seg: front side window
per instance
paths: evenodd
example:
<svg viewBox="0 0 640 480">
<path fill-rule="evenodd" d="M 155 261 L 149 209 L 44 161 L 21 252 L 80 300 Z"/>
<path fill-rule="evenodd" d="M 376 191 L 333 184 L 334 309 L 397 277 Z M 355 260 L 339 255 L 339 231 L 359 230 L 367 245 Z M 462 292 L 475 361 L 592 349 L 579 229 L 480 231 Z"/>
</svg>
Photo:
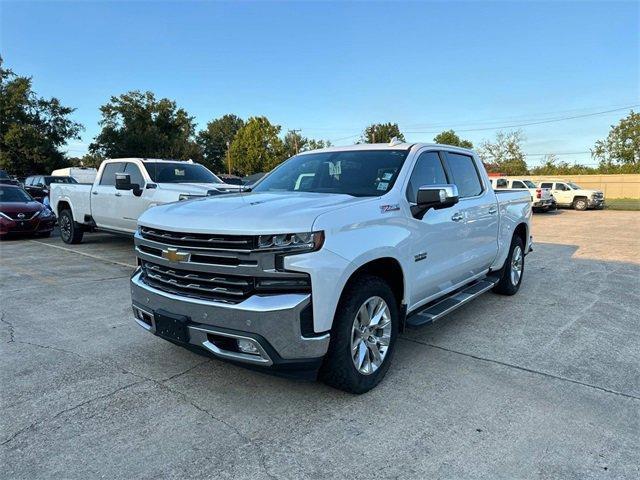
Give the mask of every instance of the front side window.
<svg viewBox="0 0 640 480">
<path fill-rule="evenodd" d="M 576 190 L 580 190 L 582 189 L 579 185 L 570 182 L 569 185 L 571 189 Z"/>
<path fill-rule="evenodd" d="M 293 157 L 285 162 L 257 184 L 253 191 L 260 192 L 291 192 L 300 191 L 307 192 L 344 194 L 354 196 L 381 196 L 391 189 L 408 154 L 408 150 L 353 150 L 299 155 Z"/>
<path fill-rule="evenodd" d="M 130 174 L 130 180 L 131 184 L 138 185 L 141 189 L 145 184 L 144 179 L 140 170 L 136 164 L 129 162 L 125 164 L 124 173 Z"/>
<path fill-rule="evenodd" d="M 508 187 L 508 181 L 505 179 L 497 179 L 496 182 L 496 188 L 502 189 Z"/>
<path fill-rule="evenodd" d="M 533 182 L 529 180 L 526 180 L 522 182 L 527 186 L 525 187 L 532 188 L 537 188 L 534 182 Z"/>
<path fill-rule="evenodd" d="M 447 162 L 455 184 L 457 186 L 460 198 L 464 198 L 476 196 L 481 194 L 483 189 L 481 182 L 472 157 L 461 154 L 447 152 Z"/>
<path fill-rule="evenodd" d="M 408 202 L 417 203 L 417 195 L 419 188 L 423 186 L 447 184 L 447 178 L 439 156 L 437 152 L 423 152 L 418 158 L 408 183 L 406 194 Z"/>
<path fill-rule="evenodd" d="M 120 162 L 106 164 L 106 165 L 103 171 L 102 176 L 100 180 L 100 185 L 105 186 L 115 186 L 115 173 L 122 173 L 124 168 L 124 164 Z"/>
<path fill-rule="evenodd" d="M 520 188 L 522 189 L 526 188 L 524 183 L 520 181 L 514 181 L 512 185 L 512 188 Z"/>
<path fill-rule="evenodd" d="M 547 188 L 551 189 L 553 185 L 552 183 L 541 183 L 540 187 L 543 188 Z"/>
<path fill-rule="evenodd" d="M 557 183 L 556 185 L 556 189 L 560 191 L 564 191 L 568 190 L 568 187 L 565 186 L 565 184 Z"/>
<path fill-rule="evenodd" d="M 152 181 L 159 183 L 223 183 L 221 180 L 206 168 L 200 164 L 180 162 L 145 162 L 144 165 Z"/>
</svg>

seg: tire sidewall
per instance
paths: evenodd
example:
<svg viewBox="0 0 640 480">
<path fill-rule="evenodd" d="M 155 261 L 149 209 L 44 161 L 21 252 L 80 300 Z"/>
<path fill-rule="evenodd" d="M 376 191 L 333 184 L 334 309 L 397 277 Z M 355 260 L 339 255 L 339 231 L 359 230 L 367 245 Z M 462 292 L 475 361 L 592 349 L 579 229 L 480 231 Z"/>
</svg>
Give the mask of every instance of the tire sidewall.
<svg viewBox="0 0 640 480">
<path fill-rule="evenodd" d="M 72 215 L 69 210 L 63 210 L 60 215 L 61 219 L 60 218 L 61 223 L 65 219 L 69 221 L 70 228 L 70 232 L 68 238 L 66 238 L 61 227 L 60 232 L 63 242 L 69 244 L 73 243 L 74 233 L 75 227 Z"/>
<path fill-rule="evenodd" d="M 394 353 L 399 330 L 399 309 L 395 298 L 389 286 L 380 278 L 366 275 L 358 278 L 347 286 L 339 303 L 335 317 L 331 335 L 332 339 L 327 357 L 332 365 L 326 365 L 330 368 L 335 367 L 334 363 L 339 363 L 341 372 L 353 387 L 347 390 L 353 393 L 363 393 L 375 387 L 384 377 L 390 366 Z M 353 322 L 359 309 L 372 296 L 379 296 L 386 302 L 390 312 L 391 320 L 391 337 L 388 349 L 382 364 L 376 371 L 368 375 L 359 372 L 353 362 L 351 355 L 351 339 Z"/>
<path fill-rule="evenodd" d="M 523 241 L 518 235 L 514 235 L 511 242 L 509 253 L 505 262 L 500 279 L 500 280 L 494 289 L 494 292 L 505 295 L 513 295 L 518 292 L 524 277 L 526 255 L 524 249 Z M 513 285 L 511 278 L 511 273 L 513 256 L 516 246 L 519 246 L 523 255 L 521 275 L 517 284 L 518 285 Z"/>
<path fill-rule="evenodd" d="M 587 210 L 587 201 L 584 199 L 577 199 L 576 201 L 575 199 L 574 206 L 575 210 L 582 211 Z M 582 204 L 583 205 L 582 207 L 578 206 Z"/>
</svg>

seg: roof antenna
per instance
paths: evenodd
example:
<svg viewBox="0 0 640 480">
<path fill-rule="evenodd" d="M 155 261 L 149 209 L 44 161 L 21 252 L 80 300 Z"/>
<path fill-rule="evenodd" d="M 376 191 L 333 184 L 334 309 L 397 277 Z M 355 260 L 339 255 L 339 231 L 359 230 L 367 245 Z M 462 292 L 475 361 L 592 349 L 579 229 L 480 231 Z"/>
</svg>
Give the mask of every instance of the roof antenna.
<svg viewBox="0 0 640 480">
<path fill-rule="evenodd" d="M 388 145 L 392 147 L 398 145 L 402 143 L 395 135 L 390 141 Z"/>
</svg>

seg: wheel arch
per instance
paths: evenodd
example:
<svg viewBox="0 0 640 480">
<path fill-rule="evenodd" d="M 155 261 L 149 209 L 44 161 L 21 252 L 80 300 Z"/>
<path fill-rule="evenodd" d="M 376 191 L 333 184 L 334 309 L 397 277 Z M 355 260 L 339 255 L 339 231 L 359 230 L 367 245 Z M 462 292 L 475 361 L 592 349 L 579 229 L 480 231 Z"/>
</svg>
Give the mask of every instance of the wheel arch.
<svg viewBox="0 0 640 480">
<path fill-rule="evenodd" d="M 525 250 L 525 255 L 528 250 L 529 242 L 528 226 L 526 222 L 521 222 L 523 223 L 518 224 L 514 230 L 513 236 L 517 236 L 522 239 L 523 246 Z"/>
<path fill-rule="evenodd" d="M 405 299 L 406 285 L 404 272 L 399 261 L 392 257 L 381 257 L 376 259 L 368 261 L 357 268 L 352 272 L 344 286 L 341 297 L 347 289 L 347 288 L 357 277 L 367 274 L 378 277 L 385 281 L 391 289 L 397 302 L 398 307 L 400 309 Z"/>
</svg>

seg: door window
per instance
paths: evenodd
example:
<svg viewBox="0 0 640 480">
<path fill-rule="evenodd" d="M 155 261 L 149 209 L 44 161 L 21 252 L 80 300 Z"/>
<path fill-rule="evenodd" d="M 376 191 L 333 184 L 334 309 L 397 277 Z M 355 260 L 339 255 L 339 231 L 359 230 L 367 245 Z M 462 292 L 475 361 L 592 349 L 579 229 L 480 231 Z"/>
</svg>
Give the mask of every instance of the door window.
<svg viewBox="0 0 640 480">
<path fill-rule="evenodd" d="M 460 198 L 473 197 L 481 194 L 483 190 L 481 182 L 473 158 L 469 156 L 455 153 L 447 152 L 447 162 L 454 181 L 458 189 Z"/>
<path fill-rule="evenodd" d="M 137 185 L 141 188 L 144 187 L 145 183 L 144 179 L 140 170 L 136 164 L 129 162 L 125 164 L 124 173 L 130 174 L 131 184 Z"/>
<path fill-rule="evenodd" d="M 418 158 L 415 165 L 408 184 L 406 194 L 408 201 L 412 203 L 416 203 L 418 189 L 423 186 L 443 184 L 447 184 L 447 178 L 438 153 L 433 151 L 422 153 Z"/>
<path fill-rule="evenodd" d="M 559 183 L 556 184 L 556 189 L 560 191 L 564 191 L 568 190 L 568 189 L 565 184 Z"/>
<path fill-rule="evenodd" d="M 540 188 L 547 188 L 552 189 L 553 185 L 553 183 L 541 183 L 540 186 Z"/>
<path fill-rule="evenodd" d="M 497 179 L 496 182 L 496 188 L 500 189 L 505 188 L 507 188 L 508 184 L 507 180 L 505 179 Z"/>
<path fill-rule="evenodd" d="M 520 181 L 514 181 L 512 185 L 512 188 L 519 188 L 523 189 L 527 187 Z"/>
<path fill-rule="evenodd" d="M 124 168 L 124 164 L 120 162 L 113 162 L 115 163 L 110 163 L 105 166 L 100 182 L 100 186 L 115 186 L 115 173 L 122 173 Z"/>
</svg>

